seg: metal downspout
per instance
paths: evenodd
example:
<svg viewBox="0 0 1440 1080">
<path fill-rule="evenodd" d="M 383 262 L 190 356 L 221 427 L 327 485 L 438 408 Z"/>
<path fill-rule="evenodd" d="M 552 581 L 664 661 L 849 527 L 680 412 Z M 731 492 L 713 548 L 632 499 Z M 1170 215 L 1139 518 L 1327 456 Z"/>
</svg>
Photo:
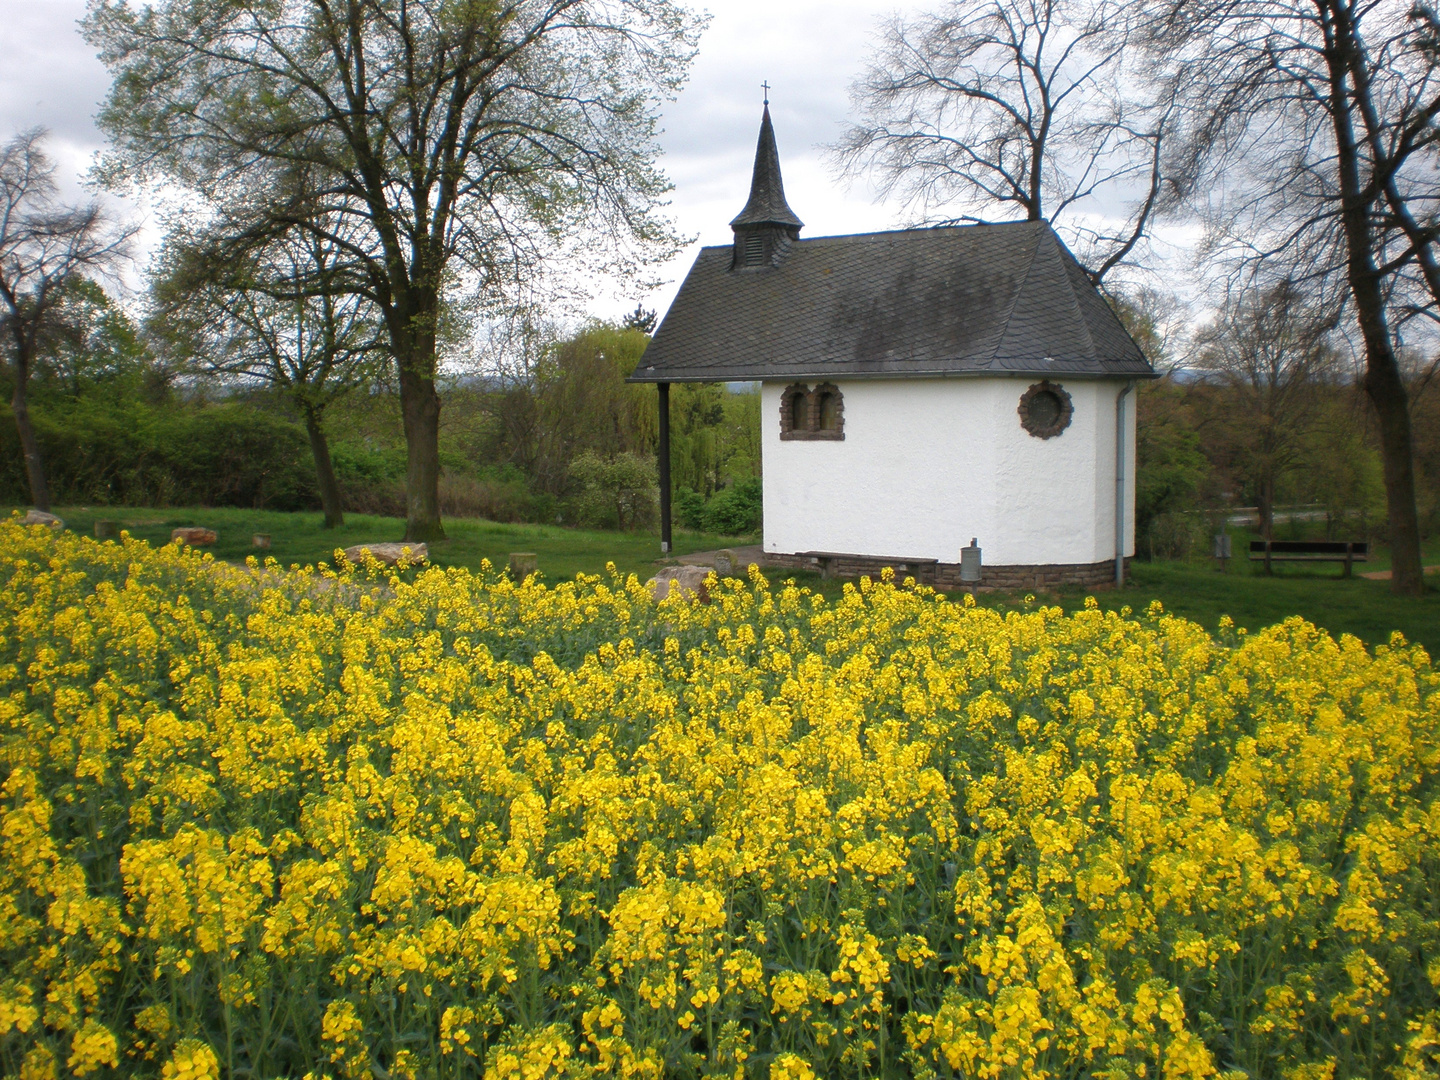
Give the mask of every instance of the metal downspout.
<svg viewBox="0 0 1440 1080">
<path fill-rule="evenodd" d="M 1117 588 L 1123 587 L 1125 575 L 1125 467 L 1127 452 L 1125 398 L 1134 390 L 1135 380 L 1129 380 L 1117 396 L 1116 439 L 1117 460 L 1116 469 L 1115 546 L 1115 583 Z"/>
</svg>

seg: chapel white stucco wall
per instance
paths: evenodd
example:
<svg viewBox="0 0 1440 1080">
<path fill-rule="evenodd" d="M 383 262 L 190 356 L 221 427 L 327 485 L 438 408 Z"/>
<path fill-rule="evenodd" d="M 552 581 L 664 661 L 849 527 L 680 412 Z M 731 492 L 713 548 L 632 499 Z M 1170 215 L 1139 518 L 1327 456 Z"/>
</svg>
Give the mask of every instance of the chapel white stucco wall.
<svg viewBox="0 0 1440 1080">
<path fill-rule="evenodd" d="M 1115 522 L 1115 408 L 1123 382 L 1112 380 L 1058 381 L 1073 398 L 1073 422 L 1056 438 L 1040 439 L 1027 434 L 1020 422 L 1017 403 L 1034 378 L 967 378 L 961 379 L 836 381 L 844 396 L 844 441 L 781 441 L 780 397 L 788 383 L 763 383 L 761 404 L 765 551 L 779 553 L 814 551 L 959 562 L 959 549 L 977 537 L 987 565 L 1085 564 L 1113 558 Z M 1126 555 L 1134 554 L 1134 393 L 1126 398 Z"/>
</svg>

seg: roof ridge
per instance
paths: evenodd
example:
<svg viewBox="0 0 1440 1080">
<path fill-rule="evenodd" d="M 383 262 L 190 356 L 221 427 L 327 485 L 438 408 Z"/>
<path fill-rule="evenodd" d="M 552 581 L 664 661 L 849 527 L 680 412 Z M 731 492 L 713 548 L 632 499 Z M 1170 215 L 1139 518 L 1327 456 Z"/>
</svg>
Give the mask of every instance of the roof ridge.
<svg viewBox="0 0 1440 1080">
<path fill-rule="evenodd" d="M 1038 260 L 1042 231 L 1037 230 L 1037 237 L 1026 272 L 1018 287 L 1012 295 L 1010 304 L 1001 323 L 990 357 L 991 361 L 997 358 L 1001 347 L 1008 337 L 1010 325 L 1020 301 L 1035 271 Z"/>
<path fill-rule="evenodd" d="M 915 238 L 933 236 L 941 233 L 1034 226 L 1037 222 L 1029 221 L 987 222 L 957 225 L 910 227 L 857 233 L 835 234 L 807 237 L 793 241 L 796 246 L 812 246 L 832 241 L 861 239 L 866 238 L 903 237 Z M 728 250 L 733 249 L 733 239 L 721 242 L 701 245 L 701 250 L 721 249 Z"/>
</svg>

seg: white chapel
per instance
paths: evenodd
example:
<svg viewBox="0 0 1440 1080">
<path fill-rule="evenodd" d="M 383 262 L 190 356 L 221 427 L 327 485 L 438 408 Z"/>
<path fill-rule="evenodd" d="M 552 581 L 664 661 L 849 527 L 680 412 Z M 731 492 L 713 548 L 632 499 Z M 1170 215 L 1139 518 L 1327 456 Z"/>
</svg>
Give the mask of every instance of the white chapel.
<svg viewBox="0 0 1440 1080">
<path fill-rule="evenodd" d="M 732 223 L 734 243 L 702 249 L 631 379 L 660 384 L 662 528 L 669 551 L 668 384 L 689 381 L 757 381 L 762 387 L 763 546 L 766 564 L 852 576 L 890 566 L 930 584 L 1020 588 L 1068 583 L 1096 586 L 1117 580 L 1134 549 L 1135 383 L 1156 373 L 1071 253 L 1045 221 L 921 229 L 800 239 L 802 223 L 786 202 L 769 107 L 762 119 L 749 201 Z"/>
</svg>

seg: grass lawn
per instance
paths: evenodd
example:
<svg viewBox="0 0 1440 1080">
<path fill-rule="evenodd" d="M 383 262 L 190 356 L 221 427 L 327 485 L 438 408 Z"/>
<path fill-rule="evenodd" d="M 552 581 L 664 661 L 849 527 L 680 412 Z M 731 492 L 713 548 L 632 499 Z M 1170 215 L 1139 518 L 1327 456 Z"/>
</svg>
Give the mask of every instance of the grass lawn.
<svg viewBox="0 0 1440 1080">
<path fill-rule="evenodd" d="M 1396 629 L 1436 654 L 1440 647 L 1440 576 L 1430 575 L 1428 592 L 1420 598 L 1395 597 L 1386 582 L 1341 578 L 1338 564 L 1277 564 L 1275 575 L 1267 578 L 1258 564 L 1250 564 L 1241 554 L 1221 573 L 1209 562 L 1133 562 L 1131 586 L 1095 593 L 1104 607 L 1142 610 L 1155 598 L 1171 611 L 1197 621 L 1213 632 L 1223 614 L 1252 631 L 1297 614 L 1333 633 L 1352 633 L 1370 645 L 1385 643 Z M 178 526 L 203 525 L 215 529 L 219 540 L 211 550 L 220 558 L 239 560 L 257 552 L 250 546 L 252 533 L 269 532 L 273 545 L 269 554 L 284 564 L 329 561 L 335 548 L 363 542 L 398 541 L 404 533 L 402 520 L 349 514 L 343 530 L 324 531 L 318 512 L 291 513 L 229 509 L 142 509 L 64 507 L 56 511 L 73 530 L 92 536 L 96 518 L 116 520 L 134 536 L 161 545 Z M 483 558 L 504 567 L 510 552 L 535 552 L 544 578 L 552 583 L 572 578 L 577 572 L 598 573 L 611 561 L 623 572 L 649 577 L 656 571 L 659 554 L 656 535 L 581 530 L 539 525 L 503 524 L 473 519 L 447 519 L 447 540 L 430 546 L 431 560 L 440 565 L 478 568 Z M 676 554 L 739 545 L 744 540 L 676 530 Z M 844 582 L 823 580 L 813 574 L 773 571 L 768 575 L 776 582 L 790 577 L 829 596 L 839 594 Z M 1086 590 L 1066 590 L 1040 599 L 1072 609 L 1083 605 Z M 982 604 L 1001 607 L 1023 604 L 1022 595 L 995 592 L 978 597 Z M 1381 548 L 1369 564 L 1357 564 L 1356 571 L 1389 567 L 1389 553 Z M 1426 543 L 1425 563 L 1440 563 L 1439 536 Z"/>
<path fill-rule="evenodd" d="M 334 550 L 365 542 L 401 541 L 404 534 L 403 520 L 347 513 L 343 529 L 325 530 L 319 512 L 254 511 L 229 508 L 201 509 L 162 509 L 61 507 L 54 510 L 71 530 L 93 536 L 96 519 L 115 520 L 134 537 L 159 545 L 168 542 L 172 528 L 201 525 L 216 530 L 218 542 L 208 550 L 220 558 L 239 561 L 250 555 L 270 555 L 284 565 L 331 562 Z M 653 577 L 660 555 L 658 538 L 653 534 L 578 530 L 544 525 L 504 524 L 475 519 L 447 519 L 444 523 L 448 539 L 429 545 L 430 561 L 442 566 L 462 566 L 478 569 L 483 558 L 503 568 L 511 552 L 534 552 L 544 579 L 552 583 L 573 578 L 577 572 L 603 573 L 607 562 L 614 562 L 621 572 Z M 675 530 L 676 555 L 736 545 L 744 540 Z M 269 533 L 272 545 L 269 552 L 255 550 L 250 542 L 254 533 Z"/>
</svg>

